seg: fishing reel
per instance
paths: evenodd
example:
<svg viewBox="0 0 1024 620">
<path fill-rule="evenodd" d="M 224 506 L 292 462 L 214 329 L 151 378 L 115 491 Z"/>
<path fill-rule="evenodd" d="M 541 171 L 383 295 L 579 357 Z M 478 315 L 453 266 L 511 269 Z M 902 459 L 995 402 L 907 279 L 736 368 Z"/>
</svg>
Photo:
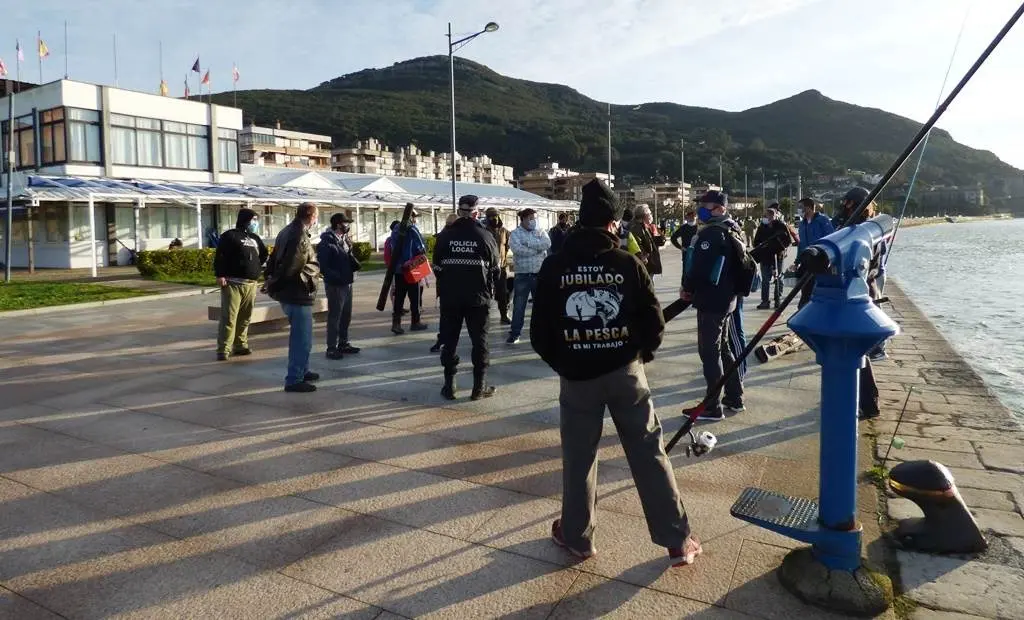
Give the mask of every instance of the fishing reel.
<svg viewBox="0 0 1024 620">
<path fill-rule="evenodd" d="M 686 448 L 686 455 L 700 457 L 710 452 L 717 444 L 717 439 L 715 435 L 708 431 L 700 431 L 695 435 L 693 431 L 689 432 L 690 443 Z"/>
</svg>

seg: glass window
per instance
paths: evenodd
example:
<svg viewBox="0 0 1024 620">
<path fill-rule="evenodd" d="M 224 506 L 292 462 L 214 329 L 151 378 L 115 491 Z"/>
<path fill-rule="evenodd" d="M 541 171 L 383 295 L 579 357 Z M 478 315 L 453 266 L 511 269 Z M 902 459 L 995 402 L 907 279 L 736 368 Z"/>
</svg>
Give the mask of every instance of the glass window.
<svg viewBox="0 0 1024 620">
<path fill-rule="evenodd" d="M 138 159 L 138 164 L 142 166 L 148 166 L 161 167 L 163 163 L 161 144 L 161 134 L 157 131 L 150 131 L 138 130 L 137 135 Z"/>
<path fill-rule="evenodd" d="M 135 117 L 118 114 L 110 114 L 110 121 L 111 125 L 114 125 L 126 127 L 136 127 L 136 121 Z"/>
<path fill-rule="evenodd" d="M 63 162 L 67 161 L 65 139 L 65 125 L 63 121 L 52 124 L 52 142 L 53 162 Z"/>
<path fill-rule="evenodd" d="M 111 139 L 110 150 L 112 162 L 116 164 L 133 165 L 137 165 L 136 133 L 134 129 L 116 126 L 111 128 Z"/>
<path fill-rule="evenodd" d="M 234 140 L 226 139 L 222 137 L 218 142 L 219 148 L 219 170 L 226 172 L 239 172 L 238 155 L 238 143 Z"/>
<path fill-rule="evenodd" d="M 223 139 L 237 140 L 237 131 L 233 129 L 226 129 L 222 128 L 218 130 L 218 136 Z"/>
<path fill-rule="evenodd" d="M 181 233 L 182 215 L 182 207 L 159 207 L 153 210 L 164 212 L 166 222 L 164 230 L 166 238 L 179 238 L 183 236 Z"/>
<path fill-rule="evenodd" d="M 84 205 L 73 205 L 71 208 L 71 219 L 69 235 L 71 241 L 87 241 L 89 232 L 88 207 Z"/>
<path fill-rule="evenodd" d="M 100 120 L 98 111 L 73 108 L 68 108 L 67 113 L 68 119 L 73 120 L 98 123 Z"/>
<path fill-rule="evenodd" d="M 69 121 L 67 129 L 69 143 L 67 147 L 70 152 L 70 161 L 79 162 L 92 162 L 99 163 L 101 159 L 101 132 L 99 124 L 99 112 L 92 110 L 85 110 L 67 107 L 66 116 Z"/>
<path fill-rule="evenodd" d="M 198 136 L 208 136 L 209 130 L 207 126 L 201 125 L 188 125 L 188 134 Z"/>
<path fill-rule="evenodd" d="M 139 129 L 143 129 L 160 130 L 161 126 L 160 121 L 156 119 L 142 118 L 136 118 L 136 125 Z"/>
<path fill-rule="evenodd" d="M 209 139 L 205 137 L 188 136 L 189 160 L 188 168 L 196 170 L 210 170 L 209 159 Z"/>
<path fill-rule="evenodd" d="M 163 130 L 166 132 L 182 133 L 183 134 L 187 133 L 187 126 L 185 123 L 181 123 L 168 121 L 163 121 Z"/>
<path fill-rule="evenodd" d="M 45 232 L 45 241 L 53 243 L 68 241 L 64 228 L 67 220 L 62 217 L 66 212 L 66 207 L 62 205 L 48 205 L 42 208 L 42 212 L 43 228 Z"/>
<path fill-rule="evenodd" d="M 164 149 L 166 160 L 166 166 L 170 168 L 188 168 L 188 136 L 169 133 L 163 134 Z"/>
<path fill-rule="evenodd" d="M 32 130 L 24 130 L 15 132 L 15 145 L 17 153 L 17 165 L 20 167 L 30 167 L 35 165 L 35 147 L 34 134 Z"/>
</svg>

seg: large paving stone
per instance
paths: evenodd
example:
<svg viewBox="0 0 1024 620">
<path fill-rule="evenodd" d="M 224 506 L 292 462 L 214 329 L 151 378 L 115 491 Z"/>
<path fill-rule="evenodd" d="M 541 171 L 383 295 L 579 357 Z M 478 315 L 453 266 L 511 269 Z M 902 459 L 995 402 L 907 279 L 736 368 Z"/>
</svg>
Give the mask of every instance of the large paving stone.
<svg viewBox="0 0 1024 620">
<path fill-rule="evenodd" d="M 900 461 L 931 460 L 939 462 L 949 467 L 960 467 L 978 469 L 985 469 L 975 454 L 971 453 L 924 449 L 909 447 L 898 449 L 894 447 L 889 452 L 889 461 Z M 879 444 L 878 450 L 884 458 L 885 452 Z"/>
<path fill-rule="evenodd" d="M 993 444 L 978 442 L 976 445 L 979 457 L 986 468 L 1024 475 L 1024 445 L 1018 444 L 1014 445 L 1006 444 Z"/>
<path fill-rule="evenodd" d="M 980 620 L 981 616 L 934 610 L 922 607 L 917 607 L 909 616 L 909 620 Z"/>
<path fill-rule="evenodd" d="M 581 618 L 682 618 L 697 617 L 709 620 L 725 620 L 735 618 L 735 614 L 722 608 L 614 580 L 606 579 L 595 575 L 583 573 L 579 577 L 554 610 L 549 618 L 553 620 L 565 620 Z"/>
<path fill-rule="evenodd" d="M 1019 594 L 1024 591 L 1024 571 L 1014 568 L 944 557 L 900 551 L 896 553 L 900 566 L 900 576 L 905 594 L 914 601 L 931 608 L 995 618 L 1024 618 L 1024 599 Z"/>
<path fill-rule="evenodd" d="M 60 616 L 5 588 L 0 587 L 0 618 L 8 618 L 12 620 L 60 620 Z"/>
<path fill-rule="evenodd" d="M 343 523 L 337 537 L 284 571 L 288 575 L 374 604 L 407 617 L 433 616 L 459 618 L 489 616 L 546 617 L 572 584 L 578 573 L 573 570 L 465 542 L 366 516 L 355 516 Z"/>
<path fill-rule="evenodd" d="M 1019 492 L 1024 491 L 1024 477 L 1016 474 L 1005 472 L 986 470 L 968 469 L 952 467 L 950 470 L 958 487 L 968 487 L 987 490 L 1010 492 Z"/>
<path fill-rule="evenodd" d="M 980 508 L 975 508 L 971 510 L 974 515 L 980 527 L 984 530 L 991 530 L 999 534 L 1006 536 L 1011 536 L 1024 537 L 1024 520 L 1018 512 L 1013 512 Z"/>
<path fill-rule="evenodd" d="M 962 487 L 957 486 L 959 491 L 966 504 L 972 508 L 986 508 L 995 510 L 1010 511 L 1014 511 L 1016 506 L 1010 493 L 999 491 L 990 491 L 986 490 Z"/>
</svg>

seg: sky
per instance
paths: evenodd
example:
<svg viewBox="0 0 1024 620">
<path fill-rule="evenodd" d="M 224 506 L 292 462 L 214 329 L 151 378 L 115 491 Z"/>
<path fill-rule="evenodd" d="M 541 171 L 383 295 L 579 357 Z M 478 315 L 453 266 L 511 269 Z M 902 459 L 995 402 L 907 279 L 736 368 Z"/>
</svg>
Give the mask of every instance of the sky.
<svg viewBox="0 0 1024 620">
<path fill-rule="evenodd" d="M 933 111 L 952 58 L 947 94 L 1016 9 L 1014 0 L 719 0 L 132 0 L 0 0 L 0 57 L 14 73 L 16 38 L 25 50 L 22 78 L 37 82 L 36 34 L 39 30 L 51 53 L 43 62 L 43 82 L 63 77 L 66 52 L 70 78 L 113 85 L 116 38 L 118 86 L 156 93 L 162 72 L 174 96 L 183 94 L 185 77 L 197 55 L 205 72 L 209 68 L 214 92 L 230 89 L 233 63 L 241 73 L 237 88 L 310 88 L 340 75 L 421 56 L 447 53 L 446 32 L 450 21 L 457 36 L 480 31 L 489 20 L 498 22 L 501 30 L 481 36 L 457 53 L 503 74 L 529 80 L 566 84 L 597 100 L 621 104 L 661 101 L 739 111 L 814 89 L 834 99 L 885 110 L 924 122 Z M 962 144 L 993 151 L 1006 162 L 1024 169 L 1024 26 L 1021 22 L 1008 36 L 938 123 Z M 190 74 L 192 92 L 196 92 L 198 75 Z M 69 44 L 63 43 L 66 20 Z"/>
</svg>

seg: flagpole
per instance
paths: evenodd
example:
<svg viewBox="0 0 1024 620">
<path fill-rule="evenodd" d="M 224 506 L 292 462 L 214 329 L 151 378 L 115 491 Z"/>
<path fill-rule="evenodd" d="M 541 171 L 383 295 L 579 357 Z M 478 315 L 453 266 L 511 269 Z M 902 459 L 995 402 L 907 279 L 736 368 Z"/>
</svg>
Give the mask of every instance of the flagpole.
<svg viewBox="0 0 1024 620">
<path fill-rule="evenodd" d="M 7 142 L 8 146 L 6 176 L 6 208 L 4 243 L 5 282 L 11 282 L 12 241 L 11 236 L 13 225 L 13 194 L 14 143 L 13 139 L 14 119 L 14 90 L 8 80 L 6 89 L 9 101 L 8 110 L 9 117 Z"/>
<path fill-rule="evenodd" d="M 159 43 L 159 70 L 161 85 L 164 80 L 163 68 L 162 57 L 162 39 Z"/>
<path fill-rule="evenodd" d="M 39 72 L 39 84 L 41 85 L 43 82 L 42 64 L 41 43 L 41 31 L 37 31 L 37 52 Z"/>
<path fill-rule="evenodd" d="M 115 87 L 118 87 L 118 70 L 117 53 L 117 49 L 116 32 L 113 35 L 113 59 L 114 79 L 114 83 Z"/>
<path fill-rule="evenodd" d="M 64 78 L 66 81 L 69 77 L 68 64 L 68 34 L 67 19 L 64 22 L 64 65 L 65 65 Z"/>
<path fill-rule="evenodd" d="M 237 108 L 237 81 L 236 77 L 237 71 L 237 63 L 233 61 L 232 81 L 233 87 L 233 107 Z"/>
</svg>

